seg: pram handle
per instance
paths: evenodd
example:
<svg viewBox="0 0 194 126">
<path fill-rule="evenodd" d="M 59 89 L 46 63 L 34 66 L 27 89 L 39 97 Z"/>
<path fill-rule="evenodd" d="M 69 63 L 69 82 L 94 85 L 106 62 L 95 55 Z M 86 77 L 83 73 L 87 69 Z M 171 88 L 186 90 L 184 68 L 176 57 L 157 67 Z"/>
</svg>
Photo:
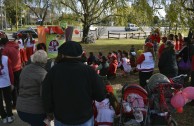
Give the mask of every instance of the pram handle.
<svg viewBox="0 0 194 126">
<path fill-rule="evenodd" d="M 187 74 L 179 74 L 181 75 L 171 78 L 171 80 L 180 79 L 178 78 L 183 78 L 187 77 Z"/>
<path fill-rule="evenodd" d="M 159 87 L 169 87 L 169 86 L 175 89 L 179 89 L 183 88 L 183 85 L 182 84 L 174 83 L 161 83 L 157 85 L 154 89 L 155 90 L 159 89 Z"/>
</svg>

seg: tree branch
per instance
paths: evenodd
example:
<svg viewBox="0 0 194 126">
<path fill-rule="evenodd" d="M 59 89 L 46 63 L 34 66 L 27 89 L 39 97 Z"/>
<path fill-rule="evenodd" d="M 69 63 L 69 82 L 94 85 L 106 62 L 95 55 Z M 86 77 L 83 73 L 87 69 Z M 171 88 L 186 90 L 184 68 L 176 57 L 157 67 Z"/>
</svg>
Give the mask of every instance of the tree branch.
<svg viewBox="0 0 194 126">
<path fill-rule="evenodd" d="M 35 10 L 36 9 L 30 6 L 31 5 L 26 4 L 26 6 L 38 17 L 36 18 L 40 18 L 40 17 Z"/>
<path fill-rule="evenodd" d="M 69 8 L 74 12 L 79 15 L 82 14 L 80 13 L 75 9 L 69 5 L 62 1 L 60 2 L 65 6 Z"/>
</svg>

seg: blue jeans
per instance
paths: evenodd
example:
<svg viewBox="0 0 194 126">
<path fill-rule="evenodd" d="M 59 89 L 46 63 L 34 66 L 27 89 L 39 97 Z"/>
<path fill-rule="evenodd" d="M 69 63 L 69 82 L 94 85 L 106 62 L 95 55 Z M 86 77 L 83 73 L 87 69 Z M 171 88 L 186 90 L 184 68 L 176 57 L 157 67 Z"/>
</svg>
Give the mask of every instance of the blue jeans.
<svg viewBox="0 0 194 126">
<path fill-rule="evenodd" d="M 70 125 L 64 124 L 60 122 L 55 119 L 54 124 L 56 126 L 94 126 L 94 117 L 92 116 L 89 120 L 82 124 L 76 125 Z"/>
</svg>

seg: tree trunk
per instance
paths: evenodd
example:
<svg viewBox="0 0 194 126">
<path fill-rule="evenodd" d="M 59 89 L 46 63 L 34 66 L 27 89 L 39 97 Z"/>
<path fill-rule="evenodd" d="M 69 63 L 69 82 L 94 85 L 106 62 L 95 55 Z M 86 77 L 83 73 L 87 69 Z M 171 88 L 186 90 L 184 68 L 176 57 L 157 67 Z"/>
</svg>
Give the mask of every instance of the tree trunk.
<svg viewBox="0 0 194 126">
<path fill-rule="evenodd" d="M 44 25 L 44 21 L 43 20 L 40 22 L 40 26 L 43 26 Z"/>
<path fill-rule="evenodd" d="M 86 24 L 83 24 L 83 31 L 82 42 L 85 43 L 88 41 L 86 40 L 89 32 L 90 25 Z"/>
</svg>

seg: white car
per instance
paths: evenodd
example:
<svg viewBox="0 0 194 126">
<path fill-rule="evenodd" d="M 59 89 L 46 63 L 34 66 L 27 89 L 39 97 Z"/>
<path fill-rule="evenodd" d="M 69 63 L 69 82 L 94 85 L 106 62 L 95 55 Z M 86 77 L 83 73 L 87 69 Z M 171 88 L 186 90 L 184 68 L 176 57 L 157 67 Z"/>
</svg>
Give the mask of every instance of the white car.
<svg viewBox="0 0 194 126">
<path fill-rule="evenodd" d="M 125 27 L 125 31 L 138 31 L 139 30 L 139 26 L 138 28 L 135 24 L 127 23 L 129 24 Z"/>
<path fill-rule="evenodd" d="M 96 29 L 98 28 L 92 25 L 90 27 L 91 32 L 92 31 L 98 30 Z"/>
</svg>

